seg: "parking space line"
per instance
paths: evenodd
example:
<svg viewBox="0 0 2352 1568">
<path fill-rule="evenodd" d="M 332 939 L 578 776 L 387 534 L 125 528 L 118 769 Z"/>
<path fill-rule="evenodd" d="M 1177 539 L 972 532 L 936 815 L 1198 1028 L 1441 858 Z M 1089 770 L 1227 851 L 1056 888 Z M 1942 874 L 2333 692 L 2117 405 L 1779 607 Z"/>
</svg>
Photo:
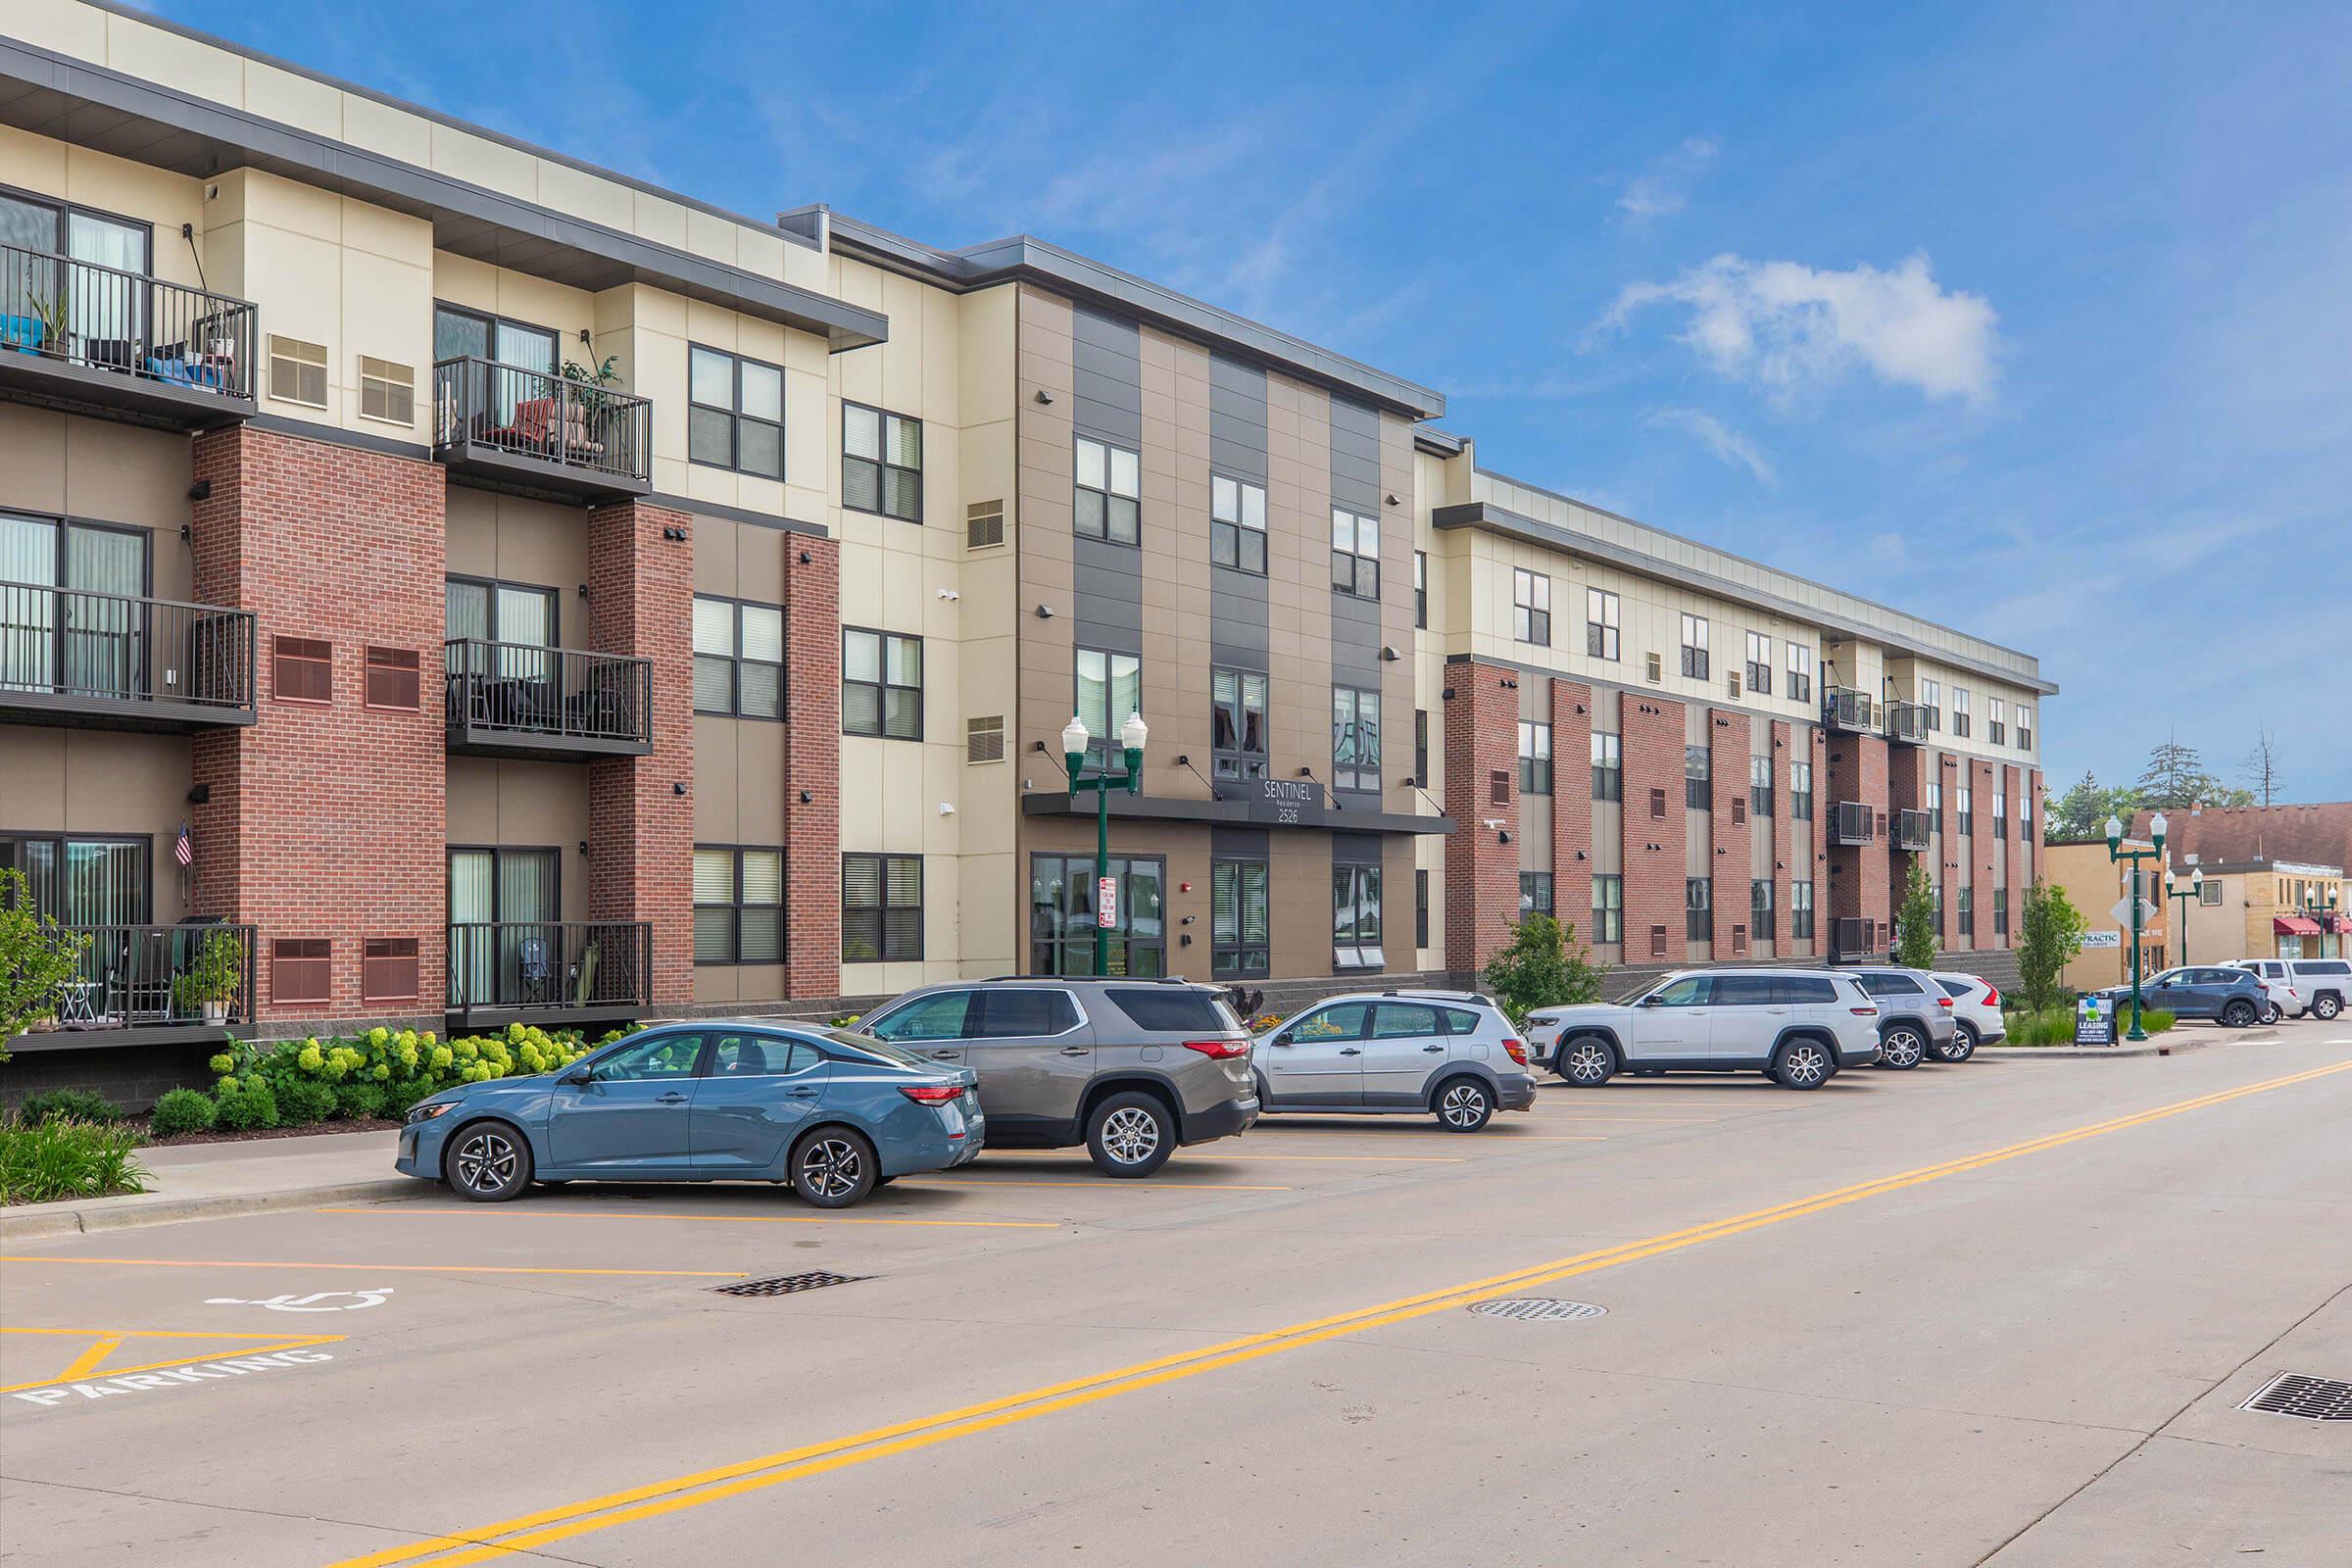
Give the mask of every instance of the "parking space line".
<svg viewBox="0 0 2352 1568">
<path fill-rule="evenodd" d="M 95 1257 L 61 1254 L 30 1254 L 23 1255 L 0 1255 L 0 1262 L 139 1267 L 164 1267 L 398 1272 L 469 1273 L 509 1275 L 546 1275 L 745 1279 L 744 1272 L 526 1266 L 452 1265 L 400 1263 L 273 1261 Z"/>
<path fill-rule="evenodd" d="M 747 1215 L 556 1208 L 537 1205 L 506 1209 L 428 1207 L 400 1203 L 374 1207 L 322 1207 L 312 1212 L 336 1215 L 449 1216 L 487 1219 L 545 1219 L 587 1218 L 755 1223 L 830 1224 L 962 1228 L 1060 1228 L 1056 1222 L 1019 1221 L 905 1219 L 834 1215 Z"/>
<path fill-rule="evenodd" d="M 1474 1147 L 1490 1144 L 1555 1141 L 1607 1141 L 1607 1135 L 1560 1135 L 1521 1133 L 1498 1128 L 1492 1138 L 1458 1134 L 1379 1133 L 1349 1128 L 1277 1128 L 1265 1136 L 1293 1135 L 1309 1139 L 1357 1135 L 1375 1138 L 1388 1142 L 1459 1145 L 1465 1137 L 1477 1140 Z"/>
<path fill-rule="evenodd" d="M 1287 1186 L 1231 1184 L 1180 1181 L 1139 1181 L 1106 1177 L 1091 1181 L 976 1180 L 965 1178 L 925 1176 L 902 1178 L 899 1185 L 953 1186 L 972 1188 L 1071 1188 L 1137 1193 L 1178 1191 L 1261 1192 L 1286 1192 L 1295 1190 Z"/>
<path fill-rule="evenodd" d="M 92 1339 L 94 1343 L 55 1377 L 0 1387 L 0 1395 L 52 1387 L 74 1381 L 93 1372 L 107 1356 L 130 1339 L 199 1339 L 211 1342 L 265 1342 L 228 1352 L 237 1355 L 267 1354 L 340 1341 L 344 1335 L 292 1335 L 228 1331 L 189 1331 L 84 1329 L 0 1326 L 0 1335 L 56 1336 Z M 219 1357 L 218 1349 L 114 1369 L 103 1374 L 109 1378 L 172 1368 Z"/>
<path fill-rule="evenodd" d="M 1227 1161 L 1293 1162 L 1464 1163 L 1463 1157 L 1424 1156 L 1263 1154 L 1247 1153 L 1227 1154 L 1219 1153 L 1195 1156 L 1201 1159 Z M 1085 1151 L 1004 1151 L 1004 1158 L 1092 1158 Z"/>
<path fill-rule="evenodd" d="M 62 1382 L 74 1380 L 94 1369 L 123 1344 L 122 1337 L 117 1336 L 95 1341 L 51 1382 Z"/>
<path fill-rule="evenodd" d="M 887 1457 L 1373 1329 L 1456 1309 L 1523 1290 L 1708 1243 L 2253 1095 L 2351 1070 L 2351 1060 L 2191 1099 L 1795 1200 L 1785 1203 L 1408 1298 L 1301 1323 L 969 1406 L 622 1491 L 489 1525 L 459 1536 L 435 1536 L 338 1562 L 331 1568 L 381 1568 L 418 1561 L 448 1568 L 510 1555 L 616 1525 L 652 1518 L 814 1475 Z"/>
</svg>

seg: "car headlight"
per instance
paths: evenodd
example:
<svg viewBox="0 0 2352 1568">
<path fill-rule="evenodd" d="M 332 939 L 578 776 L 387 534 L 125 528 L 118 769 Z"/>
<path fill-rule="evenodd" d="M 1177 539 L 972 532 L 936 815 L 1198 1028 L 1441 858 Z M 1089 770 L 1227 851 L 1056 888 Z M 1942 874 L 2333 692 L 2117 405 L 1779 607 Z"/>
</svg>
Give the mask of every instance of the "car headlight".
<svg viewBox="0 0 2352 1568">
<path fill-rule="evenodd" d="M 453 1102 L 420 1103 L 410 1110 L 406 1118 L 407 1123 L 414 1124 L 435 1119 L 454 1109 L 457 1102 Z"/>
</svg>

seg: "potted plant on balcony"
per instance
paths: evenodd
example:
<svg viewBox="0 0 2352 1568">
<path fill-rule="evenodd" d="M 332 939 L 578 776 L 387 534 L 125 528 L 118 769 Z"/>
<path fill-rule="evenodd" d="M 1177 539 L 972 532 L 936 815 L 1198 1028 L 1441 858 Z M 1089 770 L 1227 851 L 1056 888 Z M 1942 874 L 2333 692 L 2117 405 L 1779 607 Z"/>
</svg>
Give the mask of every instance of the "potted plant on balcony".
<svg viewBox="0 0 2352 1568">
<path fill-rule="evenodd" d="M 224 1023 L 243 977 L 246 956 L 243 942 L 231 931 L 216 928 L 205 937 L 184 971 L 172 981 L 174 1000 L 180 1012 L 200 1014 L 206 1025 L 219 1025 Z"/>
<path fill-rule="evenodd" d="M 601 457 L 609 442 L 608 423 L 615 406 L 612 394 L 619 389 L 615 356 L 608 356 L 593 368 L 566 359 L 563 368 L 564 378 L 572 384 L 568 396 L 576 416 L 565 432 L 566 445 L 588 457 Z"/>
</svg>

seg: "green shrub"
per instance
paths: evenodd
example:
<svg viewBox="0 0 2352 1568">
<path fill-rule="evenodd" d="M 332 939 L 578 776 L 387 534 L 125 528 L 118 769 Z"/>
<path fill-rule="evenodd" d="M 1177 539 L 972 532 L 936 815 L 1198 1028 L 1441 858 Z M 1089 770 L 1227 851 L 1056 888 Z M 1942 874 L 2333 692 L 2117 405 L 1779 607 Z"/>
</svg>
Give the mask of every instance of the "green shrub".
<svg viewBox="0 0 2352 1568">
<path fill-rule="evenodd" d="M 2151 1036 L 2170 1029 L 2178 1022 L 2178 1016 L 2169 1010 L 2157 1009 L 2144 1009 L 2142 1016 L 2143 1031 Z"/>
<path fill-rule="evenodd" d="M 109 1123 L 122 1120 L 124 1114 L 121 1107 L 92 1092 L 77 1089 L 66 1088 L 26 1097 L 20 1106 L 19 1117 L 27 1123 L 60 1118 L 90 1122 Z"/>
<path fill-rule="evenodd" d="M 2052 1007 L 2034 1011 L 2019 1010 L 2006 1012 L 2006 1037 L 2004 1045 L 2034 1047 L 2070 1044 L 2074 1038 L 2077 1015 L 2072 1008 Z"/>
<path fill-rule="evenodd" d="M 337 1085 L 329 1092 L 340 1115 L 354 1119 L 373 1119 L 384 1114 L 387 1099 L 385 1087 L 377 1082 L 365 1080 Z"/>
<path fill-rule="evenodd" d="M 245 1131 L 266 1130 L 278 1124 L 279 1114 L 274 1093 L 268 1079 L 256 1075 L 242 1079 L 225 1077 L 216 1098 L 216 1126 L 222 1131 Z"/>
<path fill-rule="evenodd" d="M 152 1112 L 151 1129 L 153 1136 L 160 1139 L 212 1130 L 216 1124 L 217 1108 L 211 1097 L 193 1089 L 174 1088 L 159 1099 Z"/>
<path fill-rule="evenodd" d="M 275 1096 L 279 1124 L 287 1126 L 306 1125 L 326 1120 L 335 1115 L 339 1107 L 336 1089 L 315 1079 L 293 1078 L 270 1086 Z"/>
<path fill-rule="evenodd" d="M 142 1192 L 147 1173 L 132 1153 L 141 1141 L 135 1130 L 110 1122 L 91 1122 L 56 1116 L 29 1124 L 15 1117 L 0 1121 L 0 1203 L 36 1202 Z"/>
</svg>

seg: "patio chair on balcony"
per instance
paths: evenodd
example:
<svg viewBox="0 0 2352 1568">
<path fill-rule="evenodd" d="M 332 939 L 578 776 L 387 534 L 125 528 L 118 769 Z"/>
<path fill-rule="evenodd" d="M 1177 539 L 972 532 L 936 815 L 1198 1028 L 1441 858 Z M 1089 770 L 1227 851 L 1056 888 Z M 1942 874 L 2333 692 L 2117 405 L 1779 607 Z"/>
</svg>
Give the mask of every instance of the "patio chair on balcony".
<svg viewBox="0 0 2352 1568">
<path fill-rule="evenodd" d="M 551 974 L 546 940 L 538 937 L 526 937 L 519 943 L 519 963 L 522 992 L 520 1000 L 524 1004 L 545 1004 L 552 1000 L 549 985 Z"/>
</svg>

